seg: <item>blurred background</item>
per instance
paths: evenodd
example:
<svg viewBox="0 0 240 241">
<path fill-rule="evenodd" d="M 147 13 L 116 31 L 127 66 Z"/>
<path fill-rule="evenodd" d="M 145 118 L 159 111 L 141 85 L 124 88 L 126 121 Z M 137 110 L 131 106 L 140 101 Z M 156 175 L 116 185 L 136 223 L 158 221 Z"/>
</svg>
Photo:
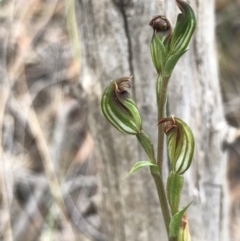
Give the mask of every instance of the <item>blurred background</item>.
<svg viewBox="0 0 240 241">
<path fill-rule="evenodd" d="M 220 1 L 216 1 L 216 34 L 219 68 L 219 75 L 221 87 L 223 104 L 224 103 L 225 117 L 229 125 L 240 129 L 240 0 L 230 1 L 218 0 Z M 230 190 L 230 234 L 233 241 L 240 240 L 240 137 L 234 138 L 233 142 L 225 146 L 228 154 L 227 164 L 228 164 L 228 182 Z"/>
<path fill-rule="evenodd" d="M 98 161 L 94 148 L 94 141 L 89 128 L 87 116 L 88 112 L 81 87 L 78 83 L 81 60 L 78 42 L 76 21 L 72 1 L 48 0 L 17 0 L 13 1 L 4 0 L 0 2 L 0 120 L 1 129 L 0 150 L 0 240 L 32 241 L 37 240 L 72 240 L 73 228 L 76 240 L 106 240 L 100 230 L 101 224 L 98 211 L 99 194 Z M 216 25 L 217 47 L 219 62 L 219 72 L 226 120 L 232 126 L 240 129 L 240 0 L 216 0 Z M 226 142 L 223 146 L 228 153 L 228 176 L 230 191 L 231 217 L 231 229 L 232 241 L 240 240 L 240 138 L 234 138 L 230 143 Z"/>
</svg>

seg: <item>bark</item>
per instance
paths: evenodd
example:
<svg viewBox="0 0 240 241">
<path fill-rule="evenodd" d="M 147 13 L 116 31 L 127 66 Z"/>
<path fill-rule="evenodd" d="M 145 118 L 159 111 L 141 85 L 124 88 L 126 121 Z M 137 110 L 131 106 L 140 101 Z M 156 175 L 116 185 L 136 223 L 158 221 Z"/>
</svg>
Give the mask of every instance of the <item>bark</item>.
<svg viewBox="0 0 240 241">
<path fill-rule="evenodd" d="M 123 135 L 113 128 L 105 119 L 101 113 L 100 102 L 102 92 L 112 79 L 133 74 L 133 96 L 136 100 L 142 116 L 144 129 L 152 138 L 156 147 L 157 135 L 157 111 L 155 95 L 155 83 L 157 75 L 152 64 L 149 47 L 152 31 L 148 24 L 153 15 L 163 14 L 165 8 L 167 17 L 175 24 L 178 11 L 174 1 L 144 1 L 100 0 L 102 1 L 79 0 L 79 25 L 82 50 L 82 71 L 80 81 L 87 99 L 89 108 L 89 121 L 98 151 L 100 166 L 101 190 L 102 202 L 101 209 L 102 227 L 107 240 L 115 241 L 136 240 L 167 240 L 164 226 L 153 181 L 148 170 L 142 170 L 126 180 L 121 179 L 129 171 L 136 161 L 146 160 L 146 156 L 141 149 L 135 137 Z M 226 169 L 225 157 L 221 149 L 222 132 L 219 126 L 225 123 L 222 108 L 217 72 L 214 39 L 214 0 L 204 1 L 193 0 L 189 2 L 197 14 L 198 26 L 195 36 L 188 51 L 178 65 L 170 82 L 169 99 L 169 113 L 184 119 L 192 127 L 196 142 L 196 149 L 192 168 L 187 172 L 185 194 L 181 204 L 185 205 L 193 199 L 194 201 L 188 213 L 190 221 L 190 228 L 192 235 L 192 240 L 197 241 L 209 240 L 213 241 L 228 240 L 226 181 L 225 173 Z M 168 166 L 166 160 L 164 164 L 164 170 L 166 175 Z"/>
</svg>

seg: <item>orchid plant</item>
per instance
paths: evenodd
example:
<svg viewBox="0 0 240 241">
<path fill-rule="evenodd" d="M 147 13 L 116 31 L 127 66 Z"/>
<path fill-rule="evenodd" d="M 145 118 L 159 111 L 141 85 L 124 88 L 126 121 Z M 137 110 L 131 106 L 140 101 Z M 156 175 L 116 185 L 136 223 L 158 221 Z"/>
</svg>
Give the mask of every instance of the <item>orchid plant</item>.
<svg viewBox="0 0 240 241">
<path fill-rule="evenodd" d="M 135 135 L 148 156 L 149 161 L 140 161 L 136 163 L 130 171 L 127 176 L 135 172 L 144 167 L 149 167 L 156 186 L 157 191 L 169 241 L 190 241 L 191 238 L 188 226 L 186 211 L 190 204 L 180 210 L 180 205 L 181 195 L 184 183 L 184 174 L 191 165 L 194 151 L 194 139 L 193 134 L 189 126 L 182 120 L 176 117 L 166 117 L 167 89 L 169 80 L 174 68 L 179 60 L 184 54 L 194 32 L 196 25 L 196 20 L 194 12 L 189 4 L 181 0 L 176 0 L 176 3 L 181 12 L 178 16 L 176 25 L 173 30 L 170 23 L 166 17 L 160 15 L 153 18 L 149 24 L 153 29 L 153 34 L 150 49 L 153 63 L 157 72 L 156 91 L 158 114 L 158 133 L 157 158 L 155 155 L 154 148 L 151 139 L 143 129 L 141 116 L 135 103 L 128 91 L 132 87 L 131 80 L 132 76 L 121 78 L 111 81 L 105 90 L 102 97 L 101 104 L 102 111 L 106 118 L 116 129 L 125 134 L 131 135 Z M 165 188 L 162 174 L 164 139 L 164 132 L 167 136 L 168 155 L 170 162 L 170 171 Z"/>
</svg>

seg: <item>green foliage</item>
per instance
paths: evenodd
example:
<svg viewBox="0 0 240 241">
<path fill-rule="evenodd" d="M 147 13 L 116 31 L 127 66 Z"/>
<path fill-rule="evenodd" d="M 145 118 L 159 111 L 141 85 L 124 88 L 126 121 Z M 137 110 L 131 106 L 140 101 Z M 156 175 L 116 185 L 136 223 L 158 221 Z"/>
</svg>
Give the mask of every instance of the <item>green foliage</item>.
<svg viewBox="0 0 240 241">
<path fill-rule="evenodd" d="M 129 173 L 125 176 L 124 175 L 124 179 L 131 175 L 132 174 L 136 172 L 144 167 L 151 167 L 153 171 L 153 172 L 158 173 L 158 166 L 149 161 L 140 161 L 136 163 L 132 168 Z"/>
<path fill-rule="evenodd" d="M 166 49 L 162 41 L 156 33 L 154 33 L 153 36 L 151 43 L 151 54 L 154 65 L 159 75 L 160 74 L 163 72 L 163 71 L 166 59 Z"/>
<path fill-rule="evenodd" d="M 186 51 L 186 50 L 178 52 L 177 52 L 169 56 L 166 62 L 164 70 L 164 76 L 169 78 L 171 75 L 174 68 L 178 61 L 183 55 Z"/>
<path fill-rule="evenodd" d="M 184 178 L 183 175 L 181 175 L 171 172 L 168 178 L 167 183 L 167 194 L 168 198 L 172 213 L 172 215 L 176 214 L 179 210 L 179 207 L 181 198 L 181 194 L 184 182 Z"/>
<path fill-rule="evenodd" d="M 191 204 L 193 202 L 190 202 L 187 206 L 180 211 L 175 214 L 172 218 L 170 222 L 169 229 L 169 235 L 170 239 L 178 237 L 179 231 L 183 216 L 186 211 Z"/>
</svg>

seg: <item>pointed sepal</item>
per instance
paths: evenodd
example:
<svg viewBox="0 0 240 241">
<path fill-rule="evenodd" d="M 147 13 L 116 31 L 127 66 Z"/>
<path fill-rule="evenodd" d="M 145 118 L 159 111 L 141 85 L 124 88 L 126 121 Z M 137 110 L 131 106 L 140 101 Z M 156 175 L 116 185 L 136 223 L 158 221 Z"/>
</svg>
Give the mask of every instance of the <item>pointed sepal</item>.
<svg viewBox="0 0 240 241">
<path fill-rule="evenodd" d="M 176 25 L 172 34 L 170 45 L 170 53 L 173 54 L 179 52 L 185 51 L 190 41 L 196 26 L 196 18 L 193 10 L 190 6 L 189 4 L 184 1 L 180 0 L 176 0 L 176 3 L 179 8 L 181 12 L 178 16 Z"/>
</svg>

